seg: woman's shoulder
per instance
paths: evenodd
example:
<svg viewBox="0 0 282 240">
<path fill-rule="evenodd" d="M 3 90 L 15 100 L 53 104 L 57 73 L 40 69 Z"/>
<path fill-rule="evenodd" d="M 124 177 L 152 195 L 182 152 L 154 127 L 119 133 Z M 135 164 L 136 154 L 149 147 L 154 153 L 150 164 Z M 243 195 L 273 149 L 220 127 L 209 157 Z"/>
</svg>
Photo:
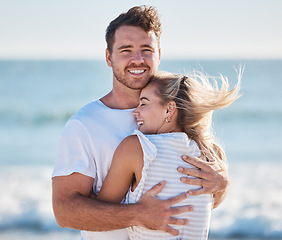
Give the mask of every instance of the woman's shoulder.
<svg viewBox="0 0 282 240">
<path fill-rule="evenodd" d="M 132 145 L 137 145 L 138 147 L 138 143 L 140 146 L 140 143 L 138 139 L 138 136 L 136 135 L 131 135 L 127 136 L 127 137 L 123 139 L 121 143 L 123 144 Z"/>
<path fill-rule="evenodd" d="M 142 154 L 142 148 L 139 140 L 137 135 L 130 135 L 128 136 L 122 140 L 118 147 L 120 150 L 124 150 L 128 155 Z"/>
</svg>

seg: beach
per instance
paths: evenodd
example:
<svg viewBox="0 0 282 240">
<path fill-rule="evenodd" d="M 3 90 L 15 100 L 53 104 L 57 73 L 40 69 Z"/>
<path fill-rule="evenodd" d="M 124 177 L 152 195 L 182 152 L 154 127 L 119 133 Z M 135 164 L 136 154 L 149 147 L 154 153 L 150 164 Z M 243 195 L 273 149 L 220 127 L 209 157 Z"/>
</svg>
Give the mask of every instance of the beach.
<svg viewBox="0 0 282 240">
<path fill-rule="evenodd" d="M 1 60 L 0 65 L 0 184 L 2 193 L 0 199 L 0 239 L 8 239 L 80 239 L 79 231 L 63 230 L 57 225 L 52 211 L 51 180 L 52 170 L 56 157 L 58 138 L 67 120 L 84 105 L 106 94 L 111 88 L 111 71 L 103 61 L 11 61 Z M 282 166 L 282 154 L 280 145 L 282 141 L 282 83 L 281 60 L 163 60 L 159 69 L 181 73 L 189 72 L 195 68 L 206 72 L 212 75 L 222 74 L 230 79 L 231 88 L 236 82 L 236 72 L 233 67 L 238 68 L 240 64 L 245 66 L 242 82 L 242 97 L 228 108 L 214 112 L 214 128 L 218 139 L 222 142 L 226 152 L 231 182 L 227 198 L 217 209 L 213 210 L 209 236 L 209 240 L 246 239 L 254 240 L 261 239 L 282 239 L 282 183 L 280 179 Z"/>
<path fill-rule="evenodd" d="M 39 233 L 24 231 L 13 233 L 15 232 L 5 232 L 0 234 L 1 239 L 6 240 L 22 239 L 35 240 L 51 240 L 49 239 L 56 240 L 70 240 L 70 239 L 74 240 L 78 240 L 80 239 L 80 235 L 81 234 L 72 232 L 62 233 L 58 232 L 54 233 L 55 232 L 49 233 Z M 260 240 L 265 238 L 247 238 L 235 237 L 233 238 L 207 238 L 210 240 Z M 271 238 L 271 240 L 281 240 L 281 238 Z"/>
</svg>

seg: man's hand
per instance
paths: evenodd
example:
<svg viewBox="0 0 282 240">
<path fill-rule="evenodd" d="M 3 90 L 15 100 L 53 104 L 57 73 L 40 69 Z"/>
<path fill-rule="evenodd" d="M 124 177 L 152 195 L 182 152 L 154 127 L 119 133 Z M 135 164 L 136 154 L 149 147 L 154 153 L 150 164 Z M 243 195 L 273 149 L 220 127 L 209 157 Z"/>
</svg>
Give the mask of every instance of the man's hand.
<svg viewBox="0 0 282 240">
<path fill-rule="evenodd" d="M 132 204 L 128 204 L 106 203 L 95 199 L 95 195 L 91 193 L 94 179 L 78 173 L 74 173 L 67 176 L 54 177 L 52 181 L 53 185 L 53 207 L 57 222 L 60 226 L 79 230 L 94 231 L 107 231 L 140 225 L 150 229 L 162 230 L 177 236 L 178 231 L 167 225 L 171 224 L 184 225 L 189 221 L 182 219 L 178 219 L 171 216 L 185 212 L 192 211 L 192 206 L 170 207 L 188 197 L 188 193 L 184 193 L 172 198 L 165 200 L 158 199 L 156 196 L 165 186 L 165 182 L 158 184 L 144 194 L 138 203 Z"/>
<path fill-rule="evenodd" d="M 137 204 L 140 206 L 140 211 L 136 213 L 138 219 L 137 225 L 139 225 L 152 230 L 159 230 L 164 231 L 173 235 L 177 236 L 180 232 L 167 224 L 180 225 L 188 225 L 188 219 L 181 219 L 172 216 L 187 212 L 193 211 L 193 206 L 185 206 L 173 207 L 171 206 L 185 199 L 189 196 L 188 193 L 183 193 L 177 196 L 164 200 L 157 198 L 156 195 L 163 189 L 165 185 L 165 181 L 162 181 L 146 192 L 140 199 Z"/>
<path fill-rule="evenodd" d="M 228 173 L 226 168 L 221 168 L 218 163 L 211 156 L 209 152 L 205 148 L 200 148 L 209 161 L 203 160 L 200 158 L 186 156 L 182 156 L 182 159 L 186 162 L 198 168 L 195 169 L 180 167 L 177 170 L 182 173 L 196 178 L 182 177 L 181 181 L 188 184 L 202 186 L 197 190 L 190 190 L 188 193 L 191 195 L 210 194 L 214 194 L 214 208 L 216 208 L 224 199 L 227 193 L 227 189 L 229 184 L 229 178 Z"/>
</svg>

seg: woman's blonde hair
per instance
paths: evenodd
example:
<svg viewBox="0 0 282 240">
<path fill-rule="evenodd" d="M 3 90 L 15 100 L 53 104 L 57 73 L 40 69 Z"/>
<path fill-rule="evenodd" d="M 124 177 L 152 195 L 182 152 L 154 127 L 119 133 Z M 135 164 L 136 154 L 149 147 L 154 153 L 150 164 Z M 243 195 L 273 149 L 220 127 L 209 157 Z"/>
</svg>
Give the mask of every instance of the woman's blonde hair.
<svg viewBox="0 0 282 240">
<path fill-rule="evenodd" d="M 229 90 L 229 86 L 228 79 L 221 75 L 218 77 L 211 77 L 201 72 L 195 71 L 191 74 L 187 75 L 182 75 L 166 72 L 159 72 L 150 79 L 150 83 L 157 85 L 157 90 L 156 94 L 161 98 L 161 104 L 166 104 L 171 101 L 174 101 L 178 110 L 177 124 L 190 138 L 196 141 L 198 145 L 202 145 L 209 150 L 209 151 L 216 160 L 223 164 L 226 159 L 223 148 L 216 142 L 212 127 L 212 114 L 213 110 L 225 108 L 237 99 L 239 98 L 239 92 L 242 72 L 241 67 L 238 73 L 238 84 L 231 90 Z M 221 82 L 221 87 L 217 84 L 219 79 Z"/>
</svg>

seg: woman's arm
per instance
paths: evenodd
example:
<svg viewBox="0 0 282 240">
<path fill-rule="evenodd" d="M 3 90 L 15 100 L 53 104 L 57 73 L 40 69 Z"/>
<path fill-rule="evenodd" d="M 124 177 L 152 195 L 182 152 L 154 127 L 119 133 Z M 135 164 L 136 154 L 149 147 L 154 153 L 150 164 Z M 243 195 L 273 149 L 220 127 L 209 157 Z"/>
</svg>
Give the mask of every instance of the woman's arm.
<svg viewBox="0 0 282 240">
<path fill-rule="evenodd" d="M 101 189 L 97 197 L 97 200 L 100 200 L 113 203 L 120 203 L 124 197 L 133 181 L 134 177 L 135 177 L 137 185 L 141 178 L 141 174 L 143 166 L 143 153 L 138 137 L 135 135 L 131 135 L 124 139 L 117 148 L 114 154 L 110 169 L 104 181 Z"/>
</svg>

